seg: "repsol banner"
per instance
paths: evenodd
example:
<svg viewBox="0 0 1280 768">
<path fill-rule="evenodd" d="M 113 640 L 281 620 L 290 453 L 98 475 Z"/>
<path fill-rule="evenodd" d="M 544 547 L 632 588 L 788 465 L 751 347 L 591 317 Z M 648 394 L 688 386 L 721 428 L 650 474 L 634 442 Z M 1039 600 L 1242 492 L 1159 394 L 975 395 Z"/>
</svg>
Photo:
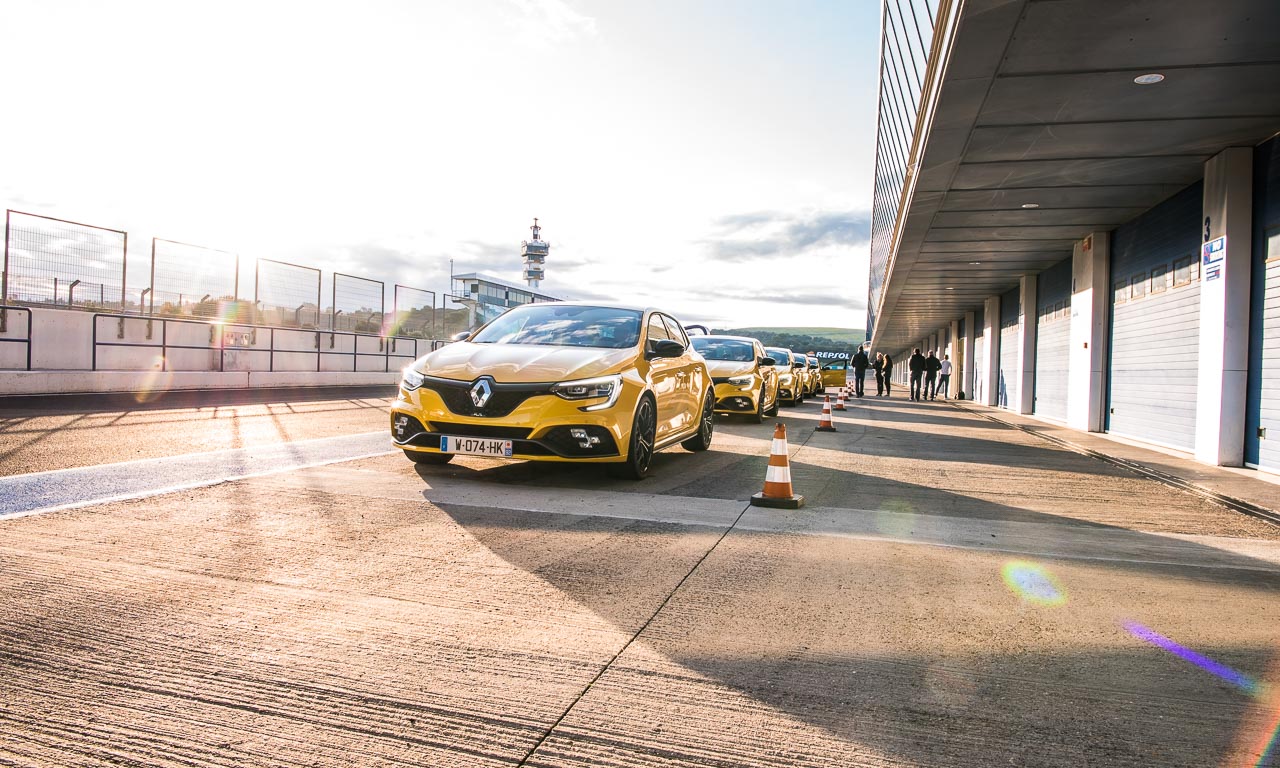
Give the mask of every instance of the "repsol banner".
<svg viewBox="0 0 1280 768">
<path fill-rule="evenodd" d="M 806 354 L 812 354 L 821 361 L 827 361 L 837 359 L 851 359 L 852 353 L 847 351 L 831 350 L 816 350 L 814 351 L 806 351 Z"/>
</svg>

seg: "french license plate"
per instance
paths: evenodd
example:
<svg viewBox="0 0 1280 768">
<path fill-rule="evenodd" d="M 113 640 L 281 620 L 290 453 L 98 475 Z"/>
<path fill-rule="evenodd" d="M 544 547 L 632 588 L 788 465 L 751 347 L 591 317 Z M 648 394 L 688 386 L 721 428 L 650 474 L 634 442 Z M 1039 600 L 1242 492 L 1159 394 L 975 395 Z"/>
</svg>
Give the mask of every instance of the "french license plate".
<svg viewBox="0 0 1280 768">
<path fill-rule="evenodd" d="M 447 436 L 441 436 L 441 451 L 447 453 L 471 455 L 507 457 L 512 457 L 512 441 L 469 437 Z"/>
</svg>

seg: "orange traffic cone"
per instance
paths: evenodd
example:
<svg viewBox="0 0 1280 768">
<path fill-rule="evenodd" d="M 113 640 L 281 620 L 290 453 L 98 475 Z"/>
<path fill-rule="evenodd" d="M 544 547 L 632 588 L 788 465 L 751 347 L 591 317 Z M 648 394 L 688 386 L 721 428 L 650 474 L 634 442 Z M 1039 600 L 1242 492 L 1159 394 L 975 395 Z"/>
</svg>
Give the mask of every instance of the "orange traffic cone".
<svg viewBox="0 0 1280 768">
<path fill-rule="evenodd" d="M 816 428 L 816 431 L 821 431 L 832 432 L 837 431 L 833 423 L 831 414 L 832 410 L 830 395 L 826 395 L 819 424 Z"/>
<path fill-rule="evenodd" d="M 845 400 L 845 394 L 843 388 L 839 393 L 837 401 L 834 407 L 834 410 L 843 411 L 847 410 Z"/>
<path fill-rule="evenodd" d="M 779 422 L 775 429 L 763 491 L 752 496 L 749 502 L 753 505 L 774 508 L 797 509 L 804 505 L 804 497 L 794 494 L 791 481 L 785 425 Z"/>
</svg>

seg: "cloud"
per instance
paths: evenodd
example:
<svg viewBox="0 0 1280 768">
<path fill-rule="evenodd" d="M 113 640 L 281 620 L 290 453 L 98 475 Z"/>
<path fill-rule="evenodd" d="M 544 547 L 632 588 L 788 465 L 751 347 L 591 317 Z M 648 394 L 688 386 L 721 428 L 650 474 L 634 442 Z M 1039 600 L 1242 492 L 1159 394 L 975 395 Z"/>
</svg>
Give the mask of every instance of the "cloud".
<svg viewBox="0 0 1280 768">
<path fill-rule="evenodd" d="M 597 32 L 596 19 L 576 12 L 565 0 L 509 0 L 510 4 L 522 13 L 520 18 L 510 20 L 531 44 L 548 46 L 567 42 L 580 37 L 594 37 Z"/>
<path fill-rule="evenodd" d="M 774 293 L 767 291 L 740 291 L 708 290 L 689 292 L 690 296 L 701 301 L 735 301 L 757 303 L 769 306 L 774 306 L 779 304 L 851 308 L 865 310 L 865 300 L 860 298 L 855 293 L 843 294 L 832 291 L 798 291 Z"/>
<path fill-rule="evenodd" d="M 869 242 L 870 212 L 863 210 L 849 211 L 822 211 L 815 213 L 791 213 L 768 211 L 727 215 L 716 220 L 717 235 L 700 241 L 713 261 L 742 262 L 776 256 L 789 256 L 825 246 L 858 246 Z"/>
</svg>

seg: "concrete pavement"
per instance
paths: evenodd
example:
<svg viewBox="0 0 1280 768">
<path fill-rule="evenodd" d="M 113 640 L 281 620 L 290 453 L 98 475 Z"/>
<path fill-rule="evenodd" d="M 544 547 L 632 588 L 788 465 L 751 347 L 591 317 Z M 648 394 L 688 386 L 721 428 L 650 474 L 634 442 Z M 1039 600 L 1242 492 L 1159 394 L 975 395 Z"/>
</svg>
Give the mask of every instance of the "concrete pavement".
<svg viewBox="0 0 1280 768">
<path fill-rule="evenodd" d="M 772 428 L 724 421 L 709 453 L 663 452 L 649 481 L 620 483 L 589 467 L 536 465 L 466 458 L 444 467 L 415 467 L 397 454 L 297 469 L 152 497 L 0 522 L 0 765 L 89 765 L 992 766 L 1254 765 L 1280 705 L 1134 635 L 1135 622 L 1252 679 L 1280 682 L 1280 529 L 944 404 L 871 399 L 836 417 L 837 433 L 815 433 L 817 405 L 782 411 L 791 439 L 793 477 L 811 505 L 788 514 L 747 507 L 746 498 L 762 485 Z"/>
</svg>

